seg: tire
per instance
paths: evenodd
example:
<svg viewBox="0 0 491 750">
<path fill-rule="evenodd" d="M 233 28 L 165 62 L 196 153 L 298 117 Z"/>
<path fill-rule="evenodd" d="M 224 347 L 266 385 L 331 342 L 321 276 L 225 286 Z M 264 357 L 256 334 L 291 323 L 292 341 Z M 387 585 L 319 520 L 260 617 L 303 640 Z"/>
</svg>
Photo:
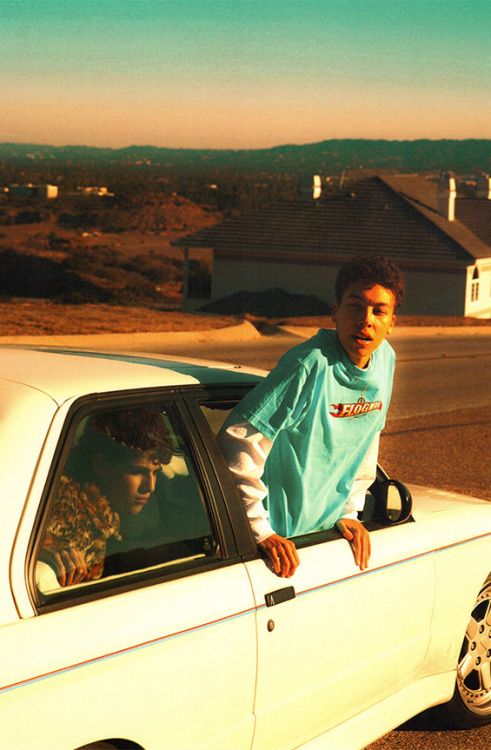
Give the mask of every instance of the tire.
<svg viewBox="0 0 491 750">
<path fill-rule="evenodd" d="M 475 728 L 491 723 L 491 574 L 481 589 L 474 605 L 467 628 L 458 661 L 456 684 L 454 694 L 450 702 L 440 707 L 437 713 L 447 726 L 458 728 Z"/>
</svg>

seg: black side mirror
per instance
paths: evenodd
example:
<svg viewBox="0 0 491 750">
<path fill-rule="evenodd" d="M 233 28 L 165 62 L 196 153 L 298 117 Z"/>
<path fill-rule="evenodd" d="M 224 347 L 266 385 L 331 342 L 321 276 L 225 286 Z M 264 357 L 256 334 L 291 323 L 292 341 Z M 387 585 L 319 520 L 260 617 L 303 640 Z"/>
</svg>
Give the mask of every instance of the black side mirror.
<svg viewBox="0 0 491 750">
<path fill-rule="evenodd" d="M 412 498 L 409 489 L 402 483 L 393 479 L 385 479 L 377 483 L 377 489 L 378 499 L 376 516 L 379 521 L 386 525 L 394 525 L 402 523 L 406 521 L 411 517 L 412 505 Z"/>
</svg>

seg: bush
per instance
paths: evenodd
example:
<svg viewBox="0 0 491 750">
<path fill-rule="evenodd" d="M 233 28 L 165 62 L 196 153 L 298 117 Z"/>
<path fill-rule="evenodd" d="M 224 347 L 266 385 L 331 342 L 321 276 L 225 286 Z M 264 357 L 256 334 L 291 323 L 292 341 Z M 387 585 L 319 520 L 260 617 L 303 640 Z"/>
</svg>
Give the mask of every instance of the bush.
<svg viewBox="0 0 491 750">
<path fill-rule="evenodd" d="M 16 252 L 10 249 L 0 250 L 0 293 L 13 296 L 49 298 L 55 295 L 59 291 L 62 274 L 62 268 L 61 264 L 48 258 Z"/>
<path fill-rule="evenodd" d="M 16 214 L 15 219 L 15 224 L 29 224 L 42 222 L 43 218 L 42 214 L 38 211 L 28 210 L 21 210 Z"/>
</svg>

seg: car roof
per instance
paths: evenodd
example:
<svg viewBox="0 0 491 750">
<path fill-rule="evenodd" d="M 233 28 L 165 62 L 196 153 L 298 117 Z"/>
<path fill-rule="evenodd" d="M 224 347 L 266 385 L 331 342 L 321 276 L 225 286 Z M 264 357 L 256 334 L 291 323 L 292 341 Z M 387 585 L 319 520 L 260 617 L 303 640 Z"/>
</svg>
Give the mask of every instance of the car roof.
<svg viewBox="0 0 491 750">
<path fill-rule="evenodd" d="M 205 360 L 159 355 L 113 353 L 35 346 L 23 347 L 5 346 L 0 348 L 0 380 L 15 382 L 43 392 L 59 404 L 70 398 L 95 393 L 144 388 L 183 386 L 197 384 L 202 385 L 256 383 L 265 372 L 227 363 L 209 362 Z"/>
</svg>

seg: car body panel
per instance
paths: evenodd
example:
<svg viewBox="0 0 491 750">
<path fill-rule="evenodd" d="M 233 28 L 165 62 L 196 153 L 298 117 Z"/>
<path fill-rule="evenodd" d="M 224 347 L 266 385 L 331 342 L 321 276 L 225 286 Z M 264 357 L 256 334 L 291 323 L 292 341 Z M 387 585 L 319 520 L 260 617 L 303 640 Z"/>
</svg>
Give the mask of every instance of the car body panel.
<svg viewBox="0 0 491 750">
<path fill-rule="evenodd" d="M 469 613 L 480 588 L 490 571 L 491 517 L 491 502 L 430 488 L 411 485 L 415 522 L 425 528 L 433 541 L 435 565 L 435 596 L 431 646 L 428 652 L 425 668 L 427 674 L 431 674 L 438 670 L 453 669 L 456 663 Z M 443 632 L 446 638 L 440 637 Z"/>
<path fill-rule="evenodd" d="M 51 750 L 55 747 L 71 747 L 100 738 L 103 726 L 104 736 L 126 736 L 148 748 L 159 748 L 164 734 L 167 747 L 183 749 L 200 746 L 201 738 L 208 738 L 211 747 L 221 746 L 247 750 L 252 740 L 256 629 L 251 588 L 244 567 L 240 564 L 186 578 L 146 587 L 52 612 L 4 626 L 0 631 L 0 660 L 3 666 L 0 690 L 0 734 L 3 747 L 18 747 L 24 750 Z M 205 699 L 210 689 L 218 694 L 226 686 L 228 701 Z M 20 709 L 29 705 L 29 722 L 19 724 Z M 192 722 L 181 714 L 183 705 L 193 718 Z M 43 729 L 32 737 L 35 726 Z M 22 643 L 22 659 L 17 650 Z M 81 723 L 81 706 L 85 709 Z"/>
<path fill-rule="evenodd" d="M 260 371 L 233 365 L 206 363 L 200 360 L 184 360 L 180 358 L 94 352 L 83 352 L 75 350 L 7 348 L 0 346 L 0 372 L 3 379 L 27 384 L 46 393 L 59 404 L 70 398 L 87 394 L 141 388 L 182 386 L 201 382 L 212 383 L 249 382 L 256 379 Z"/>
<path fill-rule="evenodd" d="M 474 597 L 491 569 L 491 502 L 428 488 L 411 487 L 414 502 L 412 521 L 373 530 L 371 566 L 363 572 L 356 567 L 349 544 L 343 539 L 328 540 L 315 534 L 298 546 L 301 563 L 292 579 L 278 579 L 257 552 L 236 491 L 205 418 L 192 408 L 208 389 L 213 401 L 258 380 L 259 371 L 171 358 L 14 349 L 0 349 L 3 380 L 0 398 L 0 477 L 6 500 L 2 505 L 0 559 L 1 578 L 0 617 L 0 738 L 2 746 L 36 750 L 75 747 L 113 737 L 123 737 L 148 750 L 189 750 L 193 748 L 248 750 L 291 750 L 298 747 L 356 750 L 424 708 L 451 698 L 458 654 Z M 158 577 L 123 575 L 120 583 L 80 584 L 77 598 L 70 599 L 70 591 L 43 607 L 36 596 L 33 559 L 45 502 L 69 433 L 69 424 L 82 405 L 135 402 L 156 397 L 175 403 L 222 531 L 223 558 L 170 574 L 164 565 Z M 296 596 L 266 607 L 266 595 L 292 585 Z"/>
<path fill-rule="evenodd" d="M 0 544 L 0 623 L 9 622 L 18 616 L 13 600 L 10 581 L 11 569 L 12 541 L 16 536 L 32 481 L 51 421 L 56 413 L 56 403 L 45 394 L 34 388 L 14 382 L 2 380 L 0 390 L 0 485 L 2 489 L 2 505 L 1 526 L 3 539 L 9 542 Z M 24 572 L 25 556 L 21 564 Z M 25 591 L 25 580 L 22 584 Z"/>
<path fill-rule="evenodd" d="M 271 608 L 264 606 L 264 593 L 278 585 L 278 578 L 259 561 L 248 563 L 259 609 L 258 617 L 259 669 L 256 705 L 257 721 L 256 748 L 287 747 L 292 740 L 299 745 L 309 739 L 324 726 L 332 727 L 419 678 L 430 639 L 433 601 L 434 564 L 431 556 L 425 554 L 429 546 L 423 534 L 419 548 L 415 548 L 412 524 L 372 532 L 372 555 L 369 569 L 361 572 L 355 564 L 349 544 L 344 538 L 298 550 L 301 563 L 295 574 L 284 584 L 295 586 L 296 598 Z M 275 664 L 283 662 L 284 679 L 278 684 Z M 370 618 L 363 615 L 376 603 L 377 616 Z M 267 622 L 271 617 L 277 625 L 272 633 L 268 632 Z M 417 598 L 418 608 L 407 606 Z M 286 725 L 280 718 L 289 715 Z"/>
</svg>

